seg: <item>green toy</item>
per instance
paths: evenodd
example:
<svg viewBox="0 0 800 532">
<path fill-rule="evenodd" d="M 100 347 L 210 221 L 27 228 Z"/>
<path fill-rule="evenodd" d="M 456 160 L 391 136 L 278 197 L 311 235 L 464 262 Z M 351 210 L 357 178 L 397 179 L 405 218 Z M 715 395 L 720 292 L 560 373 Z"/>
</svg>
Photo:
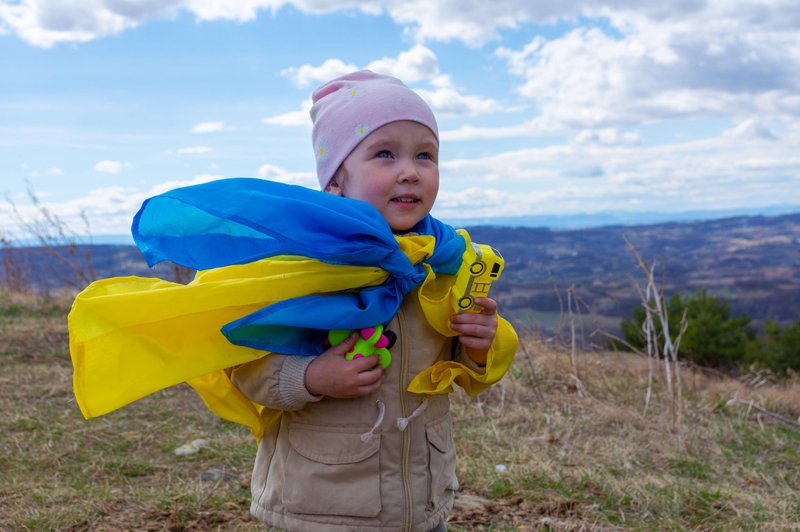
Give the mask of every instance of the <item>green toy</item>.
<svg viewBox="0 0 800 532">
<path fill-rule="evenodd" d="M 378 326 L 364 328 L 360 330 L 358 339 L 353 347 L 346 355 L 346 359 L 351 360 L 363 357 L 376 355 L 380 357 L 380 364 L 383 369 L 387 368 L 391 362 L 391 355 L 389 349 L 389 339 L 383 333 L 383 325 L 376 325 Z M 332 346 L 336 346 L 348 338 L 355 331 L 351 330 L 330 330 L 328 334 L 328 340 Z"/>
</svg>

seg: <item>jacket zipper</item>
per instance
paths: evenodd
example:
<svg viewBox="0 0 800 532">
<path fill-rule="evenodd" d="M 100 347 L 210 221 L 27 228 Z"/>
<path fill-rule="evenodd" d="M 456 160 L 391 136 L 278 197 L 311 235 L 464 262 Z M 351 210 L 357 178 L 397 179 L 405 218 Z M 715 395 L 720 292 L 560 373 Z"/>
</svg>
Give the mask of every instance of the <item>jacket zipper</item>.
<svg viewBox="0 0 800 532">
<path fill-rule="evenodd" d="M 411 429 L 410 427 L 403 432 L 401 466 L 401 472 L 403 484 L 405 504 L 403 530 L 411 530 L 413 519 L 412 491 L 410 486 L 408 470 L 409 464 L 409 456 Z M 405 394 L 405 377 L 408 371 L 408 354 L 406 350 L 405 323 L 402 310 L 398 310 L 398 324 L 401 342 L 401 366 L 399 382 L 399 388 L 401 409 L 403 418 L 408 416 Z"/>
</svg>

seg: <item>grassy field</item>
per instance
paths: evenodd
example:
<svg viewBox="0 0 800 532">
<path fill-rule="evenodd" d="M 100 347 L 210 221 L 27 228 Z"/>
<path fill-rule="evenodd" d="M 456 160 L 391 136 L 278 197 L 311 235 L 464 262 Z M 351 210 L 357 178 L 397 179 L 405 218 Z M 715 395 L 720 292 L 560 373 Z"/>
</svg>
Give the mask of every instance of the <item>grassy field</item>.
<svg viewBox="0 0 800 532">
<path fill-rule="evenodd" d="M 448 527 L 452 530 L 788 530 L 800 530 L 800 428 L 763 412 L 761 408 L 795 421 L 800 415 L 800 379 L 751 387 L 736 380 L 683 370 L 686 401 L 681 422 L 675 423 L 656 382 L 654 401 L 648 414 L 643 413 L 647 362 L 631 355 L 610 353 L 580 355 L 578 365 L 581 387 L 577 383 L 567 355 L 531 339 L 524 343 L 530 356 L 520 354 L 508 378 L 478 399 L 454 395 L 461 493 Z M 249 473 L 256 446 L 246 430 L 219 420 L 209 414 L 191 389 L 183 385 L 160 392 L 114 413 L 88 421 L 82 419 L 72 395 L 65 317 L 69 302 L 0 293 L 0 530 L 263 530 L 249 515 Z M 199 437 L 210 443 L 193 457 L 176 457 L 174 449 Z M 733 398 L 749 403 L 725 404 Z"/>
</svg>

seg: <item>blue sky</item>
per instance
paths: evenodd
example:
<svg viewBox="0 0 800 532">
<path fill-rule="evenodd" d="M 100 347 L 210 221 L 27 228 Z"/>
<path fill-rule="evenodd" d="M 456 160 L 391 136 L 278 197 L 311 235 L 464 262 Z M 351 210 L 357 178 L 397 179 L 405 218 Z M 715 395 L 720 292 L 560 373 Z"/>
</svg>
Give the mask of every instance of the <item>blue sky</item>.
<svg viewBox="0 0 800 532">
<path fill-rule="evenodd" d="M 18 207 L 15 215 L 7 200 L 0 205 L 0 236 L 19 234 L 19 219 L 34 216 L 26 191 L 32 185 L 44 206 L 80 231 L 82 213 L 96 235 L 125 233 L 142 199 L 170 188 L 226 177 L 255 176 L 314 187 L 308 111 L 310 92 L 327 79 L 354 69 L 367 68 L 401 77 L 428 101 L 438 116 L 441 134 L 441 190 L 434 214 L 446 219 L 507 216 L 585 214 L 605 211 L 666 212 L 800 205 L 800 4 L 792 0 L 640 3 L 632 1 L 615 2 L 500 0 L 496 2 L 337 0 L 1 0 L 0 13 L 0 191 Z"/>
</svg>

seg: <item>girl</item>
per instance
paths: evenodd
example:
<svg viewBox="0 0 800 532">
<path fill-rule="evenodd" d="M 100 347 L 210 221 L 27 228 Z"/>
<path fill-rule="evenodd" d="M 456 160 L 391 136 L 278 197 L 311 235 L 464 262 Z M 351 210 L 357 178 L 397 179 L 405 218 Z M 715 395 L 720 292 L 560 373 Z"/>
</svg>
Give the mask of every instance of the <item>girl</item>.
<svg viewBox="0 0 800 532">
<path fill-rule="evenodd" d="M 274 354 L 237 367 L 230 378 L 251 401 L 283 413 L 260 441 L 253 473 L 251 513 L 266 523 L 292 531 L 397 530 L 443 530 L 458 486 L 448 395 L 413 393 L 412 381 L 437 363 L 466 368 L 469 375 L 485 374 L 494 360 L 505 359 L 508 364 L 516 349 L 516 336 L 507 321 L 498 318 L 494 299 L 478 298 L 482 312 L 452 315 L 449 326 L 458 339 L 441 334 L 425 317 L 417 288 L 408 294 L 386 329 L 395 333 L 391 364 L 384 369 L 376 356 L 347 360 L 344 356 L 357 340 L 357 335 L 313 358 Z M 439 140 L 435 116 L 422 99 L 397 79 L 363 70 L 334 79 L 313 93 L 313 141 L 320 187 L 331 194 L 366 202 L 376 209 L 399 238 L 425 232 L 439 187 Z M 503 335 L 502 347 L 495 340 Z"/>
</svg>

